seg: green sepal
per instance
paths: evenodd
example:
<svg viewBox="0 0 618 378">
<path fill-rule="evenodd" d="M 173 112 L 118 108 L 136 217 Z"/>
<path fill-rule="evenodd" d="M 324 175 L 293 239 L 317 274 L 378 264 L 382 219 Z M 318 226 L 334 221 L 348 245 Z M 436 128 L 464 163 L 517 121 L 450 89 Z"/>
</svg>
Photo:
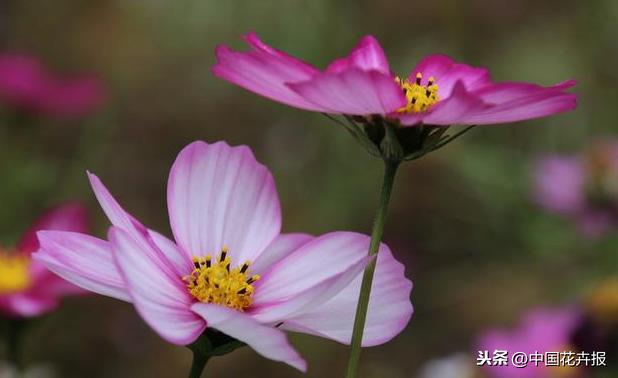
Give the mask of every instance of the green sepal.
<svg viewBox="0 0 618 378">
<path fill-rule="evenodd" d="M 233 352 L 233 351 L 246 345 L 245 343 L 240 341 L 221 332 L 208 328 L 207 328 L 197 340 L 191 344 L 186 346 L 194 353 L 207 357 L 220 356 Z"/>
</svg>

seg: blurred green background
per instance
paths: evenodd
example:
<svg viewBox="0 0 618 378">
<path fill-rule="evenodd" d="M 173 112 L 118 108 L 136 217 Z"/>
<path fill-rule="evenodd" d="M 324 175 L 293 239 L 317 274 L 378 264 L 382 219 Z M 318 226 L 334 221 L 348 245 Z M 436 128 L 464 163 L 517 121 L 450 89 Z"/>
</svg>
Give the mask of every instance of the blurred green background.
<svg viewBox="0 0 618 378">
<path fill-rule="evenodd" d="M 261 98 L 211 76 L 215 45 L 222 43 L 244 49 L 240 35 L 255 30 L 264 41 L 322 67 L 333 58 L 345 55 L 363 34 L 374 34 L 383 45 L 395 71 L 404 75 L 425 54 L 442 52 L 473 65 L 488 66 L 495 80 L 531 81 L 546 85 L 576 77 L 579 106 L 575 112 L 514 125 L 480 127 L 433 155 L 404 166 L 398 177 L 384 239 L 407 266 L 406 274 L 416 283 L 412 297 L 416 312 L 407 329 L 390 344 L 363 350 L 362 378 L 411 377 L 426 360 L 458 351 L 467 351 L 474 362 L 475 353 L 469 346 L 479 332 L 489 326 L 511 324 L 530 306 L 573 301 L 600 279 L 616 271 L 618 239 L 611 233 L 600 240 L 585 240 L 569 222 L 543 212 L 531 200 L 530 166 L 541 153 L 579 151 L 595 140 L 612 137 L 618 120 L 618 2 L 614 0 L 529 0 L 361 1 L 297 0 L 225 1 L 204 0 L 82 1 L 76 0 L 34 1 L 1 0 L 0 7 L 0 49 L 6 52 L 22 52 L 38 56 L 55 72 L 95 72 L 105 81 L 109 93 L 106 105 L 97 113 L 78 121 L 60 121 L 37 117 L 15 117 L 3 107 L 0 128 L 0 244 L 11 245 L 44 207 L 77 197 L 90 205 L 96 235 L 104 236 L 108 225 L 87 185 L 85 170 L 95 171 L 128 210 L 153 228 L 169 233 L 165 200 L 167 173 L 179 149 L 196 139 L 249 145 L 275 175 L 284 213 L 284 231 L 305 231 L 317 234 L 333 230 L 370 231 L 381 175 L 381 162 L 370 157 L 339 127 L 320 115 L 292 109 Z M 190 362 L 189 350 L 168 345 L 144 324 L 130 305 L 100 296 L 66 300 L 60 310 L 37 322 L 26 339 L 27 362 L 52 364 L 61 377 L 184 377 Z M 209 363 L 206 377 L 301 377 L 300 373 L 243 349 Z M 310 364 L 309 377 L 340 377 L 345 369 L 347 348 L 336 343 L 296 334 L 291 339 Z"/>
</svg>

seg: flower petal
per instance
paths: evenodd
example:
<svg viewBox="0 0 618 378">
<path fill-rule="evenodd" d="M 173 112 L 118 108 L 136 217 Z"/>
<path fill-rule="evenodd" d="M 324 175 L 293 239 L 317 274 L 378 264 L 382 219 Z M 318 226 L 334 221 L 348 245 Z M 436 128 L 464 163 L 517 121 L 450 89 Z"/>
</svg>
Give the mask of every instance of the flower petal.
<svg viewBox="0 0 618 378">
<path fill-rule="evenodd" d="M 154 250 L 162 264 L 171 266 L 177 275 L 182 276 L 191 271 L 187 269 L 188 264 L 192 264 L 190 255 L 182 250 L 177 248 L 170 248 L 169 243 L 165 242 L 162 235 L 158 235 L 153 231 L 149 230 L 130 214 L 123 209 L 96 175 L 88 173 L 89 179 L 95 195 L 107 217 L 113 225 L 124 230 L 132 236 L 136 242 L 147 241 L 143 248 L 146 250 Z M 163 245 L 158 248 L 152 248 L 151 242 Z M 180 257 L 177 253 L 181 253 Z"/>
<path fill-rule="evenodd" d="M 175 271 L 178 275 L 183 276 L 192 272 L 194 268 L 192 261 L 192 257 L 181 248 L 178 247 L 174 242 L 158 232 L 149 229 L 148 232 L 149 237 L 166 258 L 166 259 L 175 269 Z"/>
<path fill-rule="evenodd" d="M 216 254 L 226 245 L 229 249 L 229 255 L 235 263 L 241 264 L 246 260 L 255 260 L 258 256 L 275 238 L 280 233 L 281 221 L 280 205 L 273 178 L 267 168 L 256 161 L 250 149 L 245 146 L 231 147 L 223 142 L 209 144 L 199 141 L 191 144 L 181 151 L 171 170 L 168 185 L 168 203 L 171 226 L 177 242 L 181 248 L 196 256 Z"/>
<path fill-rule="evenodd" d="M 0 297 L 0 312 L 2 312 L 10 317 L 32 317 L 39 316 L 56 308 L 58 304 L 58 300 L 55 298 L 44 297 L 38 296 L 34 293 L 24 292 Z"/>
<path fill-rule="evenodd" d="M 421 73 L 425 81 L 431 76 L 437 79 L 445 75 L 451 68 L 455 64 L 454 60 L 447 56 L 442 54 L 433 54 L 425 57 L 413 68 L 408 78 L 409 81 L 414 81 L 417 73 Z"/>
<path fill-rule="evenodd" d="M 549 87 L 544 87 L 534 84 L 529 83 L 507 82 L 493 84 L 485 87 L 479 90 L 475 93 L 484 101 L 491 104 L 500 104 L 511 101 L 542 93 L 556 93 L 561 92 L 572 87 L 577 84 L 575 80 L 568 80 Z"/>
<path fill-rule="evenodd" d="M 277 237 L 251 265 L 251 272 L 254 274 L 262 274 L 268 270 L 272 266 L 292 253 L 301 246 L 313 239 L 314 238 L 310 235 L 299 233 L 292 233 L 288 234 L 282 234 Z"/>
<path fill-rule="evenodd" d="M 18 244 L 17 249 L 25 253 L 31 253 L 37 250 L 39 246 L 37 235 L 37 231 L 44 230 L 72 231 L 74 232 L 87 233 L 89 230 L 87 209 L 81 203 L 72 202 L 59 206 L 48 211 L 35 221 L 34 223 L 25 233 Z"/>
<path fill-rule="evenodd" d="M 297 71 L 294 80 L 305 80 L 309 77 L 319 72 L 319 70 L 311 65 L 280 50 L 274 48 L 266 44 L 258 37 L 256 33 L 252 32 L 244 36 L 244 40 L 256 51 L 259 52 L 266 53 L 280 59 L 287 64 L 291 71 Z"/>
<path fill-rule="evenodd" d="M 439 98 L 444 100 L 451 96 L 451 94 L 457 82 L 461 82 L 468 91 L 472 91 L 483 87 L 491 83 L 489 72 L 486 68 L 477 68 L 461 63 L 457 63 L 446 55 L 436 54 L 425 57 L 412 71 L 408 79 L 410 81 L 415 81 L 417 73 L 421 73 L 423 77 L 421 82 L 426 83 L 430 77 L 434 77 L 435 81 L 439 88 L 438 93 Z"/>
<path fill-rule="evenodd" d="M 387 75 L 391 74 L 388 61 L 382 48 L 376 38 L 370 35 L 368 36 L 364 36 L 354 48 L 348 56 L 336 60 L 330 64 L 325 72 L 338 73 L 351 68 L 358 68 L 365 71 L 375 70 Z"/>
<path fill-rule="evenodd" d="M 389 114 L 406 105 L 407 102 L 404 95 L 392 76 L 374 70 L 366 71 L 356 68 L 350 68 L 341 72 L 320 74 L 307 81 L 287 84 L 291 89 L 308 101 L 317 105 L 330 113 L 339 113 L 353 115 Z"/>
<path fill-rule="evenodd" d="M 296 351 L 289 343 L 284 333 L 278 329 L 260 324 L 247 315 L 243 313 L 224 307 L 212 304 L 197 303 L 192 306 L 192 310 L 204 318 L 208 324 L 208 326 L 246 343 L 257 352 L 263 356 L 272 360 L 284 362 L 301 371 L 306 372 L 307 367 L 306 363 Z"/>
<path fill-rule="evenodd" d="M 514 122 L 538 118 L 573 110 L 577 104 L 577 96 L 574 94 L 555 92 L 550 92 L 527 97 L 511 101 L 476 112 L 471 112 L 463 118 L 461 124 L 492 124 Z"/>
<path fill-rule="evenodd" d="M 401 332 L 410 320 L 413 310 L 410 298 L 412 284 L 404 275 L 404 266 L 395 260 L 387 245 L 382 244 L 378 256 L 363 339 L 363 346 L 371 346 L 385 343 Z M 286 320 L 282 326 L 283 329 L 311 334 L 332 339 L 345 344 L 350 343 L 362 278 L 363 274 L 359 273 L 354 281 L 330 300 L 290 319 Z"/>
<path fill-rule="evenodd" d="M 296 82 L 308 80 L 319 71 L 311 66 L 263 43 L 255 34 L 251 33 L 244 38 L 252 47 L 254 51 L 244 52 L 233 51 L 228 46 L 218 46 L 215 52 L 217 59 L 217 64 L 211 70 L 216 76 L 235 84 L 250 91 L 271 99 L 291 106 L 314 111 L 323 111 L 323 109 L 305 100 L 289 89 L 285 84 L 289 82 Z"/>
<path fill-rule="evenodd" d="M 38 235 L 41 245 L 40 250 L 33 255 L 34 260 L 40 262 L 53 272 L 64 279 L 78 286 L 96 293 L 125 301 L 131 301 L 125 287 L 124 282 L 113 261 L 111 246 L 108 242 L 88 235 L 62 231 L 40 231 Z"/>
<path fill-rule="evenodd" d="M 576 214 L 583 210 L 585 206 L 585 195 L 586 173 L 583 165 L 577 157 L 552 155 L 543 158 L 537 163 L 533 173 L 534 177 L 534 196 L 538 204 L 550 211 L 562 214 Z"/>
<path fill-rule="evenodd" d="M 170 343 L 181 345 L 186 345 L 194 341 L 202 333 L 206 326 L 205 322 L 190 310 L 192 299 L 183 284 L 181 277 L 173 277 L 155 256 L 155 251 L 147 249 L 147 240 L 136 241 L 131 234 L 120 228 L 112 227 L 109 234 L 109 239 L 112 246 L 115 262 L 124 279 L 126 287 L 137 310 L 143 319 L 162 337 Z"/>
<path fill-rule="evenodd" d="M 320 283 L 345 271 L 350 267 L 366 259 L 369 245 L 369 236 L 351 232 L 332 232 L 316 238 L 302 246 L 293 253 L 273 266 L 270 270 L 264 273 L 261 279 L 254 284 L 255 290 L 253 298 L 255 306 L 280 303 L 289 300 Z"/>
<path fill-rule="evenodd" d="M 256 320 L 262 323 L 273 323 L 282 322 L 306 311 L 314 308 L 329 300 L 335 296 L 355 279 L 364 269 L 371 260 L 370 256 L 366 256 L 341 272 L 317 283 L 313 286 L 298 293 L 294 296 L 278 302 L 265 304 L 256 301 L 250 311 L 250 315 Z"/>
<path fill-rule="evenodd" d="M 99 203 L 109 220 L 113 225 L 122 229 L 131 234 L 137 233 L 143 235 L 147 233 L 146 228 L 136 219 L 131 215 L 125 211 L 115 199 L 97 176 L 89 172 L 88 173 L 88 177 L 95 195 Z"/>
<path fill-rule="evenodd" d="M 68 81 L 62 81 L 54 80 L 50 81 L 40 94 L 39 101 L 39 112 L 60 118 L 76 118 L 84 116 L 98 108 L 105 101 L 105 91 L 102 82 L 97 78 L 93 76 L 88 77 L 84 76 L 79 78 Z"/>
</svg>

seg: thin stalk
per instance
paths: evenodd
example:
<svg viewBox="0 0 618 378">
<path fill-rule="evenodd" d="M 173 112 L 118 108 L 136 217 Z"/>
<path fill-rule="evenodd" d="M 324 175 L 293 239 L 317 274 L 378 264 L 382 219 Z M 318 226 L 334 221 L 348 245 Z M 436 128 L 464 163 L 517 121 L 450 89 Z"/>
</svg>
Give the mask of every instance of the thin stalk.
<svg viewBox="0 0 618 378">
<path fill-rule="evenodd" d="M 23 362 L 21 356 L 21 337 L 23 325 L 19 320 L 9 320 L 7 325 L 6 334 L 6 346 L 7 360 L 16 370 L 21 372 L 23 367 Z"/>
<path fill-rule="evenodd" d="M 360 360 L 361 346 L 369 302 L 371 289 L 376 266 L 377 256 L 369 264 L 365 269 L 363 276 L 355 318 L 351 344 L 351 350 L 348 364 L 346 378 L 354 378 L 357 376 L 358 366 Z M 368 252 L 369 256 L 375 256 L 378 252 L 384 229 L 386 217 L 394 182 L 395 176 L 400 162 L 385 161 L 385 167 L 378 208 L 373 226 L 370 245 Z"/>
<path fill-rule="evenodd" d="M 193 359 L 190 372 L 188 378 L 200 378 L 205 367 L 210 358 L 211 357 L 198 351 L 193 351 Z"/>
</svg>

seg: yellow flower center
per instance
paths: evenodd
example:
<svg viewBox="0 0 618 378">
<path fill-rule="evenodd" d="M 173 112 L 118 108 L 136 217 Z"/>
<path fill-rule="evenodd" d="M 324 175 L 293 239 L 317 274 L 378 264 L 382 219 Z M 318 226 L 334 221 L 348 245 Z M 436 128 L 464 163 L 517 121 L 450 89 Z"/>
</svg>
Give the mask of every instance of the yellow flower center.
<svg viewBox="0 0 618 378">
<path fill-rule="evenodd" d="M 7 252 L 0 249 L 0 294 L 10 294 L 23 291 L 31 285 L 31 279 L 29 273 L 29 269 L 30 261 L 28 257 L 20 254 Z"/>
<path fill-rule="evenodd" d="M 194 265 L 194 269 L 191 274 L 184 277 L 189 293 L 200 302 L 217 304 L 226 306 L 236 310 L 243 311 L 251 305 L 254 288 L 251 284 L 260 279 L 259 275 L 249 275 L 248 270 L 250 262 L 245 262 L 241 267 L 231 268 L 231 259 L 227 255 L 228 250 L 224 247 L 217 259 L 213 260 L 211 256 L 193 258 Z"/>
<path fill-rule="evenodd" d="M 415 82 L 411 83 L 407 80 L 396 77 L 397 84 L 402 88 L 407 100 L 407 105 L 397 110 L 400 113 L 417 113 L 426 111 L 431 106 L 439 101 L 438 92 L 439 89 L 434 77 L 429 77 L 428 81 L 426 85 L 422 85 L 422 75 L 420 72 L 416 74 Z"/>
</svg>

